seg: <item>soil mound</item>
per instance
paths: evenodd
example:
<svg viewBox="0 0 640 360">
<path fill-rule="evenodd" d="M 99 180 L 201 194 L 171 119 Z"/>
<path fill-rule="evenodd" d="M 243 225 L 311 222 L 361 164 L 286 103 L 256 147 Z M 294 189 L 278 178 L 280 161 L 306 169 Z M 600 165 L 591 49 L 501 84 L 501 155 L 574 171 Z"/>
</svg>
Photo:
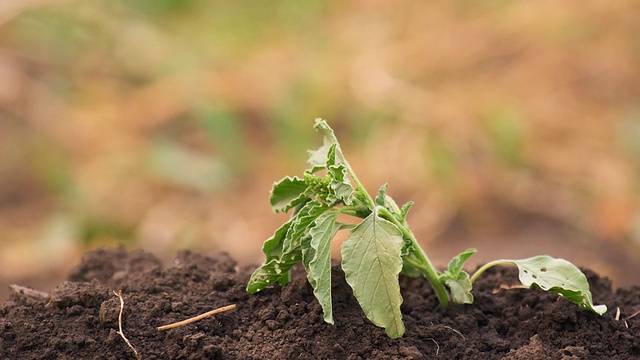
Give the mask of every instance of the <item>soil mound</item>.
<svg viewBox="0 0 640 360">
<path fill-rule="evenodd" d="M 323 323 L 321 309 L 301 269 L 295 269 L 292 283 L 282 288 L 276 286 L 249 297 L 244 289 L 253 268 L 241 268 L 225 253 L 207 256 L 189 251 L 180 252 L 173 263 L 165 267 L 154 257 L 141 251 L 128 252 L 121 250 L 97 250 L 87 254 L 67 279 L 48 295 L 26 292 L 13 294 L 0 308 L 0 359 L 135 359 L 134 355 L 117 332 L 120 301 L 112 291 L 122 290 L 124 298 L 123 328 L 126 336 L 144 359 L 529 359 L 640 359 L 640 316 L 628 318 L 640 309 L 640 286 L 612 291 L 611 282 L 586 270 L 596 304 L 608 304 L 609 312 L 601 317 L 581 309 L 556 295 L 533 289 L 508 288 L 517 283 L 517 270 L 508 268 L 491 269 L 476 282 L 474 293 L 477 302 L 473 305 L 452 305 L 445 309 L 439 306 L 435 295 L 425 279 L 400 278 L 404 301 L 402 308 L 407 332 L 401 339 L 393 340 L 367 320 L 348 287 L 338 266 L 333 267 L 333 294 L 335 326 Z M 185 319 L 229 304 L 237 304 L 236 309 L 178 328 L 158 333 L 155 327 Z"/>
</svg>

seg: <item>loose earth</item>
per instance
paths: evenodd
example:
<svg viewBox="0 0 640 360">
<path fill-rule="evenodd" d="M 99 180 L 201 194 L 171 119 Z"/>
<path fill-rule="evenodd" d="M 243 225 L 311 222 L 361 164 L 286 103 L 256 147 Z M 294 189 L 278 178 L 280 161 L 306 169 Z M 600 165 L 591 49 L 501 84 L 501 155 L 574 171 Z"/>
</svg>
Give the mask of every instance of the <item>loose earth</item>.
<svg viewBox="0 0 640 360">
<path fill-rule="evenodd" d="M 524 359 L 640 359 L 640 315 L 634 316 L 640 309 L 640 286 L 612 291 L 611 281 L 585 269 L 596 304 L 606 304 L 610 311 L 601 317 L 577 307 L 559 296 L 534 289 L 517 288 L 517 270 L 513 268 L 491 269 L 476 282 L 474 292 L 476 303 L 472 305 L 452 305 L 445 309 L 439 306 L 435 295 L 425 279 L 401 277 L 403 319 L 407 330 L 402 338 L 393 340 L 367 320 L 344 280 L 339 266 L 332 267 L 335 326 L 322 322 L 322 311 L 302 270 L 295 268 L 292 282 L 284 287 L 274 286 L 249 297 L 244 288 L 254 267 L 241 267 L 225 253 L 208 256 L 189 251 L 180 252 L 172 264 L 164 266 L 153 256 L 142 251 L 108 250 L 104 249 L 88 253 L 65 281 L 48 294 L 17 289 L 0 308 L 0 359 L 136 359 L 135 355 L 118 332 L 118 320 L 121 304 L 114 291 L 122 290 L 124 304 L 122 325 L 124 334 L 142 359 Z M 237 308 L 188 325 L 160 332 L 155 327 L 182 320 L 233 303 Z"/>
</svg>

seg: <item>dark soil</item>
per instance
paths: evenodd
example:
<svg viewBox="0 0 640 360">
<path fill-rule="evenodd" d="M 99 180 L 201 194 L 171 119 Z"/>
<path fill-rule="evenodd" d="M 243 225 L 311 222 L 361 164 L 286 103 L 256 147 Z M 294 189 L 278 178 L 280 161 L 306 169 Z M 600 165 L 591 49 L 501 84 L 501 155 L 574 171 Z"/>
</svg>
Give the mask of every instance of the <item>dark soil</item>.
<svg viewBox="0 0 640 360">
<path fill-rule="evenodd" d="M 155 257 L 140 251 L 100 250 L 88 254 L 68 278 L 46 297 L 15 293 L 0 309 L 0 359 L 133 359 L 134 355 L 117 332 L 120 303 L 113 290 L 122 290 L 124 297 L 124 333 L 143 359 L 542 359 L 640 359 L 640 316 L 627 318 L 640 309 L 640 286 L 612 292 L 610 281 L 587 271 L 596 303 L 609 305 L 610 311 L 602 317 L 590 313 L 555 295 L 536 290 L 500 288 L 517 283 L 517 271 L 508 268 L 490 270 L 475 284 L 475 305 L 453 305 L 445 309 L 439 306 L 433 292 L 424 279 L 400 278 L 404 300 L 402 310 L 407 331 L 401 339 L 393 340 L 366 319 L 343 279 L 340 268 L 334 267 L 333 292 L 335 327 L 323 322 L 321 310 L 302 272 L 295 272 L 292 283 L 282 288 L 274 287 L 248 297 L 243 288 L 253 268 L 239 268 L 229 256 L 221 254 L 210 257 L 187 251 L 179 253 L 174 263 L 164 268 Z M 181 327 L 162 332 L 157 332 L 155 327 L 187 318 L 228 304 L 237 304 L 236 309 Z M 621 310 L 619 320 L 615 320 L 617 307 Z"/>
</svg>

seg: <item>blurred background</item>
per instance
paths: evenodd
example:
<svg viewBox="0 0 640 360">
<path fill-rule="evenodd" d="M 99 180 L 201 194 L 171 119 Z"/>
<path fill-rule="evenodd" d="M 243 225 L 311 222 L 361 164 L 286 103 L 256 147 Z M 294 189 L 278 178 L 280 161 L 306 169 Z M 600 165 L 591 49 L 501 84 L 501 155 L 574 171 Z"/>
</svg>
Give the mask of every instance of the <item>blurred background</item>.
<svg viewBox="0 0 640 360">
<path fill-rule="evenodd" d="M 613 278 L 615 286 L 638 284 L 640 267 L 640 3 L 631 0 L 575 1 L 318 1 L 92 0 L 3 0 L 0 4 L 0 293 L 4 299 L 9 282 L 47 290 L 61 280 L 84 252 L 104 245 L 143 248 L 168 262 L 178 249 L 189 248 L 208 252 L 227 251 L 243 264 L 262 262 L 261 245 L 287 217 L 271 213 L 267 198 L 273 181 L 306 170 L 306 151 L 322 142 L 312 128 L 314 117 L 324 117 L 335 128 L 347 157 L 371 193 L 388 181 L 390 194 L 399 202 L 416 201 L 408 219 L 421 243 L 439 267 L 467 247 L 479 248 L 470 266 L 496 258 L 519 258 L 543 253 L 564 258 Z"/>
</svg>

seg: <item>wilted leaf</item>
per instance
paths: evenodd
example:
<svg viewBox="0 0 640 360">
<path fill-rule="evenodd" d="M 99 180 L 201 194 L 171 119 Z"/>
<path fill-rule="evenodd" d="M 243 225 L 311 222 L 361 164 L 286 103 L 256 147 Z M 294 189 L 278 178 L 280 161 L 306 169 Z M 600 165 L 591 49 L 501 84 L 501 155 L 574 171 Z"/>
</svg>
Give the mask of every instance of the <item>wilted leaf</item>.
<svg viewBox="0 0 640 360">
<path fill-rule="evenodd" d="M 273 185 L 270 199 L 270 203 L 274 212 L 286 212 L 293 207 L 303 202 L 307 199 L 305 192 L 308 186 L 304 180 L 297 177 L 286 177 Z"/>
<path fill-rule="evenodd" d="M 309 232 L 310 238 L 309 246 L 313 250 L 308 253 L 313 257 L 310 260 L 304 259 L 308 273 L 308 279 L 314 290 L 314 295 L 318 300 L 323 309 L 324 319 L 327 323 L 333 324 L 332 302 L 331 295 L 331 242 L 336 233 L 341 228 L 335 223 L 339 211 L 331 211 L 323 214 L 316 219 Z"/>
<path fill-rule="evenodd" d="M 606 305 L 594 305 L 586 276 L 573 264 L 563 259 L 558 259 L 544 255 L 520 260 L 508 260 L 516 265 L 519 270 L 519 278 L 523 285 L 529 287 L 534 285 L 543 290 L 552 292 L 560 295 L 566 298 L 575 304 L 601 315 L 607 311 Z"/>
</svg>

